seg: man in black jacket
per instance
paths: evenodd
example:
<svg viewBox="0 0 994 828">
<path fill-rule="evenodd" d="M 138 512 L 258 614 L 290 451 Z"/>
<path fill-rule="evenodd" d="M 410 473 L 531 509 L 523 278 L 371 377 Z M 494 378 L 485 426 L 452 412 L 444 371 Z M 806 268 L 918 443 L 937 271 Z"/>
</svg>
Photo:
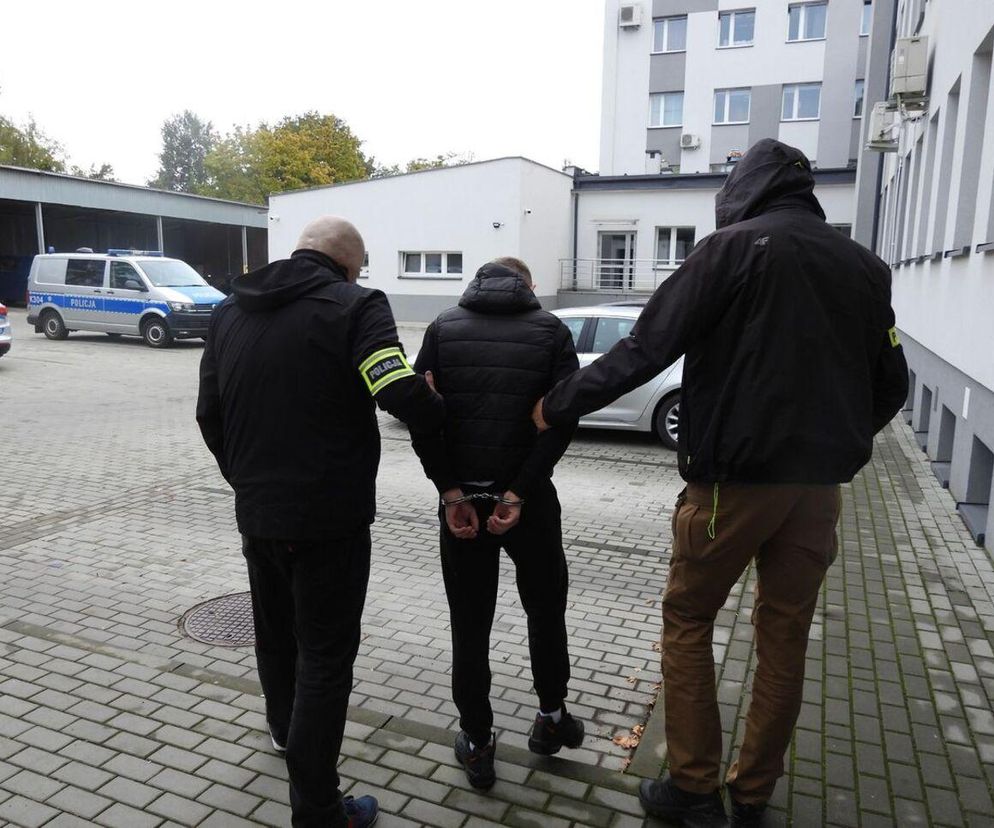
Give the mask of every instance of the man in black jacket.
<svg viewBox="0 0 994 828">
<path fill-rule="evenodd" d="M 759 581 L 754 612 L 758 663 L 741 753 L 726 775 L 735 825 L 756 825 L 779 777 L 801 702 L 808 632 L 824 576 L 836 553 L 835 528 L 840 506 L 839 484 L 850 481 L 871 456 L 873 437 L 904 404 L 908 373 L 890 304 L 890 271 L 881 260 L 825 223 L 808 160 L 798 150 L 766 138 L 756 144 L 736 166 L 716 198 L 717 231 L 705 239 L 652 297 L 630 334 L 596 362 L 555 387 L 534 409 L 536 425 L 568 423 L 637 387 L 685 353 L 679 432 L 679 468 L 688 485 L 677 501 L 673 519 L 673 549 L 663 609 L 663 662 L 669 779 L 641 785 L 641 800 L 652 814 L 697 825 L 725 824 L 718 774 L 722 748 L 711 642 L 714 620 L 731 589 L 754 558 Z"/>
<path fill-rule="evenodd" d="M 385 294 L 355 284 L 364 256 L 364 243 L 355 228 L 343 219 L 323 216 L 306 227 L 292 256 L 235 279 L 232 294 L 214 312 L 201 364 L 197 419 L 206 443 L 235 493 L 235 507 L 252 594 L 258 667 L 274 749 L 286 755 L 294 826 L 368 826 L 376 819 L 376 800 L 341 796 L 336 768 L 343 733 L 370 565 L 370 526 L 375 514 L 375 481 L 380 453 L 375 404 L 418 429 L 438 429 L 445 415 L 442 400 L 409 368 Z"/>
<path fill-rule="evenodd" d="M 538 437 L 529 416 L 534 399 L 579 367 L 571 334 L 558 318 L 540 309 L 528 267 L 518 259 L 502 258 L 481 267 L 456 307 L 441 314 L 428 328 L 414 368 L 429 373 L 446 402 L 445 425 L 433 434 L 413 434 L 413 443 L 427 474 L 441 494 L 440 537 L 442 572 L 450 610 L 453 651 L 452 689 L 462 728 L 454 747 L 472 785 L 483 790 L 493 785 L 495 740 L 490 699 L 489 639 L 496 604 L 501 546 L 515 564 L 518 592 L 527 615 L 531 666 L 540 707 L 529 736 L 529 749 L 547 755 L 582 744 L 584 726 L 564 708 L 570 671 L 565 616 L 569 576 L 561 539 L 560 506 L 551 478 L 553 467 L 567 448 L 577 422 L 564 417 L 559 426 Z"/>
</svg>

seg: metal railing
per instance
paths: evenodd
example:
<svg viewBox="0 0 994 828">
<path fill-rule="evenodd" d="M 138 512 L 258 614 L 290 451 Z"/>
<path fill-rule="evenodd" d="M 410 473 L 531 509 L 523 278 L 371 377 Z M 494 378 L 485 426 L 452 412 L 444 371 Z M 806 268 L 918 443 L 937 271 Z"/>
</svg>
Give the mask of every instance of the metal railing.
<svg viewBox="0 0 994 828">
<path fill-rule="evenodd" d="M 561 259 L 560 264 L 560 275 L 559 290 L 564 291 L 585 291 L 609 293 L 648 293 L 653 291 L 675 271 L 680 263 L 647 259 Z"/>
</svg>

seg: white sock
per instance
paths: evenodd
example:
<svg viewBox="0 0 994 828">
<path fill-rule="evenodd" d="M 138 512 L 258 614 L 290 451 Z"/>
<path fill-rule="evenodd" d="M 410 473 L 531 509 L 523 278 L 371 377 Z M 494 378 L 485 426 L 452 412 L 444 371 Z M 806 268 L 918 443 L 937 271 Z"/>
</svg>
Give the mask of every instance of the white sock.
<svg viewBox="0 0 994 828">
<path fill-rule="evenodd" d="M 556 711 L 549 713 L 539 710 L 539 714 L 544 717 L 552 718 L 553 723 L 559 723 L 562 717 L 562 708 L 556 709 Z"/>
<path fill-rule="evenodd" d="M 492 734 L 490 739 L 484 747 L 489 747 L 495 740 Z M 476 745 L 470 740 L 470 747 L 472 751 L 476 751 L 478 749 Z"/>
</svg>

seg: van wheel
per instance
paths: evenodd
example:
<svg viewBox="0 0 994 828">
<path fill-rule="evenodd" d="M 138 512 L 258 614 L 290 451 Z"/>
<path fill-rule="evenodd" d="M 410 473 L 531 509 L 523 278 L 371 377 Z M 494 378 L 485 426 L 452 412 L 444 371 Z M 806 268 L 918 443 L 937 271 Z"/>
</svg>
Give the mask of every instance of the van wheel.
<svg viewBox="0 0 994 828">
<path fill-rule="evenodd" d="M 665 398 L 658 406 L 654 419 L 655 431 L 658 437 L 665 446 L 673 450 L 677 449 L 679 418 L 680 397 L 679 393 L 674 393 Z"/>
<path fill-rule="evenodd" d="M 41 321 L 41 327 L 46 337 L 52 340 L 65 340 L 68 335 L 68 331 L 61 317 L 58 312 L 51 310 L 47 310 L 42 314 Z"/>
<path fill-rule="evenodd" d="M 173 338 L 166 323 L 157 317 L 151 317 L 142 324 L 141 332 L 145 342 L 151 347 L 156 348 L 164 348 L 168 347 L 172 344 Z"/>
</svg>

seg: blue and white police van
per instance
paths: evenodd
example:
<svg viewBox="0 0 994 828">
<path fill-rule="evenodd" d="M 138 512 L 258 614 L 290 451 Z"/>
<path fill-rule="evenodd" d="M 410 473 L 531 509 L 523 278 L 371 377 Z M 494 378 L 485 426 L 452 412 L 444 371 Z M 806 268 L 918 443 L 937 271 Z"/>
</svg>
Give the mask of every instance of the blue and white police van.
<svg viewBox="0 0 994 828">
<path fill-rule="evenodd" d="M 164 257 L 161 252 L 111 249 L 105 255 L 88 252 L 41 254 L 34 257 L 28 280 L 28 322 L 50 339 L 62 340 L 72 331 L 102 332 L 114 337 L 123 335 L 140 336 L 152 347 L 168 347 L 174 339 L 205 337 L 213 310 L 226 296 L 212 287 L 188 264 L 178 259 Z"/>
</svg>

